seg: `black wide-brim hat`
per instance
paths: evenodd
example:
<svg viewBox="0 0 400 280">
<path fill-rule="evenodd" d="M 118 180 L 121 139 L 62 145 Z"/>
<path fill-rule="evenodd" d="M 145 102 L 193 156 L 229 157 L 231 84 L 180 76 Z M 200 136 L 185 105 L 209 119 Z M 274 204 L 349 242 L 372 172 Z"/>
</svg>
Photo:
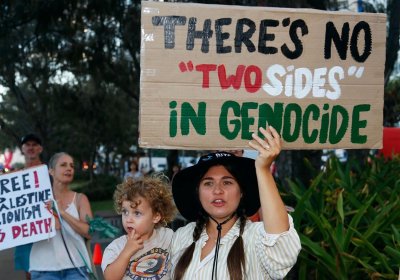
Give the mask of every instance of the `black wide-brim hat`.
<svg viewBox="0 0 400 280">
<path fill-rule="evenodd" d="M 240 205 L 244 208 L 246 216 L 251 216 L 255 214 L 260 207 L 259 193 L 254 160 L 246 157 L 238 157 L 230 153 L 224 152 L 216 152 L 201 157 L 196 165 L 183 169 L 174 176 L 172 182 L 172 190 L 175 203 L 182 216 L 189 221 L 196 221 L 203 208 L 198 197 L 198 188 L 200 181 L 210 167 L 217 165 L 229 166 L 231 170 L 227 169 L 237 180 L 243 193 Z"/>
</svg>

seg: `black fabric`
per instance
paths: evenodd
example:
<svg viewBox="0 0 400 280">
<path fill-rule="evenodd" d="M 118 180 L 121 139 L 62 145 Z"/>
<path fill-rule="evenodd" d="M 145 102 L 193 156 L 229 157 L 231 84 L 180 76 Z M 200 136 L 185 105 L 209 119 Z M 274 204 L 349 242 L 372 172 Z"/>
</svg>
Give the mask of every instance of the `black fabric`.
<svg viewBox="0 0 400 280">
<path fill-rule="evenodd" d="M 42 145 L 41 139 L 36 135 L 34 134 L 28 134 L 24 136 L 21 139 L 20 145 L 22 146 L 24 144 L 29 141 L 33 141 L 39 144 L 40 145 Z"/>
</svg>

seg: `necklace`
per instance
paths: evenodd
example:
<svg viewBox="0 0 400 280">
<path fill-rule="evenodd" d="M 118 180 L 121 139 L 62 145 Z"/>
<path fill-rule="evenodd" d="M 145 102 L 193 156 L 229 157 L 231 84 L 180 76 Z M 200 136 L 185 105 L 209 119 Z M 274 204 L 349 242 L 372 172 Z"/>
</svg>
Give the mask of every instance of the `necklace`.
<svg viewBox="0 0 400 280">
<path fill-rule="evenodd" d="M 224 221 L 222 223 L 218 223 L 213 217 L 209 216 L 217 225 L 216 230 L 217 228 L 218 235 L 216 241 L 215 252 L 213 264 L 212 275 L 212 280 L 214 280 L 214 275 L 216 280 L 217 278 L 217 273 L 218 259 L 218 255 L 219 251 L 222 228 L 223 227 L 221 226 L 225 224 L 235 216 L 235 213 L 232 213 L 232 215 Z"/>
</svg>

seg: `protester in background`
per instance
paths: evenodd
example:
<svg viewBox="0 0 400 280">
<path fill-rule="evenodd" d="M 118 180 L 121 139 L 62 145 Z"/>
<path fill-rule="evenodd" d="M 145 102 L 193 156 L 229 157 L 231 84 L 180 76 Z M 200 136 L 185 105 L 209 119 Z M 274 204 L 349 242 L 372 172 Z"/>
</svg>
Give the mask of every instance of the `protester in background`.
<svg viewBox="0 0 400 280">
<path fill-rule="evenodd" d="M 72 191 L 69 187 L 74 177 L 74 162 L 72 157 L 66 153 L 62 152 L 53 155 L 49 162 L 49 172 L 53 179 L 52 189 L 56 205 L 56 210 L 54 210 L 55 206 L 49 205 L 54 212 L 56 224 L 56 235 L 50 239 L 37 242 L 33 244 L 30 256 L 30 268 L 31 278 L 40 280 L 45 279 L 88 279 L 88 269 L 91 263 L 85 243 L 85 239 L 90 239 L 88 219 L 93 217 L 89 201 L 86 195 Z"/>
<path fill-rule="evenodd" d="M 172 185 L 174 200 L 181 215 L 191 222 L 175 232 L 171 248 L 172 264 L 171 273 L 172 279 L 283 279 L 296 262 L 301 246 L 299 237 L 294 227 L 292 219 L 288 214 L 279 193 L 270 169 L 271 164 L 281 151 L 281 138 L 274 128 L 268 127 L 267 129 L 259 128 L 264 140 L 254 134 L 249 146 L 259 152 L 256 160 L 244 157 L 237 157 L 230 153 L 224 152 L 218 152 L 202 156 L 197 164 L 191 167 L 184 169 L 175 175 Z M 251 216 L 261 207 L 264 221 L 253 223 L 246 216 Z"/>
<path fill-rule="evenodd" d="M 172 174 L 171 178 L 172 180 L 174 176 L 181 170 L 181 166 L 178 164 L 174 164 L 172 167 Z"/>
<path fill-rule="evenodd" d="M 125 174 L 124 176 L 124 180 L 125 180 L 129 177 L 136 179 L 139 178 L 143 177 L 145 175 L 139 170 L 138 165 L 138 163 L 137 162 L 133 160 L 130 165 L 130 171 Z"/>
<path fill-rule="evenodd" d="M 21 138 L 20 144 L 22 153 L 24 157 L 25 161 L 24 168 L 28 168 L 36 166 L 43 164 L 42 163 L 40 156 L 43 150 L 42 143 L 41 139 L 37 135 L 33 134 L 27 134 Z M 22 270 L 26 272 L 26 279 L 30 279 L 29 266 L 29 257 L 32 245 L 31 243 L 15 247 L 14 254 L 14 264 L 15 270 Z"/>
<path fill-rule="evenodd" d="M 173 202 L 168 183 L 161 178 L 148 176 L 142 178 L 136 179 L 129 178 L 118 186 L 114 194 L 114 203 L 117 213 L 122 214 L 122 224 L 127 234 L 120 237 L 107 246 L 104 252 L 101 266 L 106 280 L 117 279 L 167 279 L 167 272 L 170 260 L 169 249 L 173 234 L 172 230 L 164 227 L 175 218 L 176 209 Z"/>
<path fill-rule="evenodd" d="M 21 144 L 21 150 L 25 160 L 25 168 L 27 168 L 35 166 L 42 164 L 42 162 L 40 156 L 43 150 L 42 143 L 41 139 L 36 135 L 34 134 L 28 134 L 21 138 L 20 146 Z"/>
</svg>

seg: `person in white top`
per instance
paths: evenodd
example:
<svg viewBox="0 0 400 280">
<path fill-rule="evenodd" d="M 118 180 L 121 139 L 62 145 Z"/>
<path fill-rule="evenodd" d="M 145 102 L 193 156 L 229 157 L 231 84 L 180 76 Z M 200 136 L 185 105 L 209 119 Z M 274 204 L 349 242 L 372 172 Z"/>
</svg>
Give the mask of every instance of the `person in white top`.
<svg viewBox="0 0 400 280">
<path fill-rule="evenodd" d="M 66 153 L 62 152 L 54 154 L 49 162 L 49 172 L 53 179 L 52 186 L 54 198 L 57 204 L 58 213 L 54 212 L 57 234 L 48 240 L 39 241 L 33 244 L 30 256 L 30 271 L 32 280 L 51 279 L 89 279 L 88 272 L 88 268 L 91 264 L 87 249 L 85 243 L 85 239 L 90 239 L 88 219 L 93 217 L 89 201 L 86 195 L 77 193 L 69 189 L 69 186 L 74 177 L 74 162 L 72 157 Z"/>
<path fill-rule="evenodd" d="M 106 248 L 104 252 L 101 266 L 106 280 L 151 279 L 167 279 L 168 275 L 167 273 L 170 265 L 170 256 L 169 249 L 173 234 L 172 229 L 166 228 L 167 223 L 172 221 L 176 214 L 176 210 L 167 181 L 156 174 L 137 179 L 127 178 L 122 184 L 118 185 L 114 195 L 114 203 L 117 213 L 121 214 L 123 227 L 127 234 L 120 237 L 110 243 Z"/>
<path fill-rule="evenodd" d="M 170 273 L 172 279 L 233 279 L 237 280 L 246 279 L 282 279 L 290 270 L 296 262 L 301 246 L 299 236 L 294 228 L 292 219 L 287 212 L 279 193 L 270 169 L 272 163 L 281 151 L 282 139 L 273 127 L 259 128 L 261 138 L 254 133 L 248 145 L 259 152 L 256 160 L 243 157 L 239 157 L 227 152 L 216 152 L 201 157 L 196 165 L 185 169 L 176 174 L 172 182 L 172 189 L 175 203 L 182 216 L 192 223 L 175 231 L 171 247 L 172 265 Z M 254 214 L 261 207 L 263 221 L 253 223 L 246 218 Z"/>
<path fill-rule="evenodd" d="M 138 168 L 138 164 L 134 159 L 130 164 L 130 171 L 126 173 L 125 172 L 124 179 L 125 180 L 129 177 L 136 179 L 140 178 L 144 176 L 143 172 L 141 172 Z"/>
</svg>

